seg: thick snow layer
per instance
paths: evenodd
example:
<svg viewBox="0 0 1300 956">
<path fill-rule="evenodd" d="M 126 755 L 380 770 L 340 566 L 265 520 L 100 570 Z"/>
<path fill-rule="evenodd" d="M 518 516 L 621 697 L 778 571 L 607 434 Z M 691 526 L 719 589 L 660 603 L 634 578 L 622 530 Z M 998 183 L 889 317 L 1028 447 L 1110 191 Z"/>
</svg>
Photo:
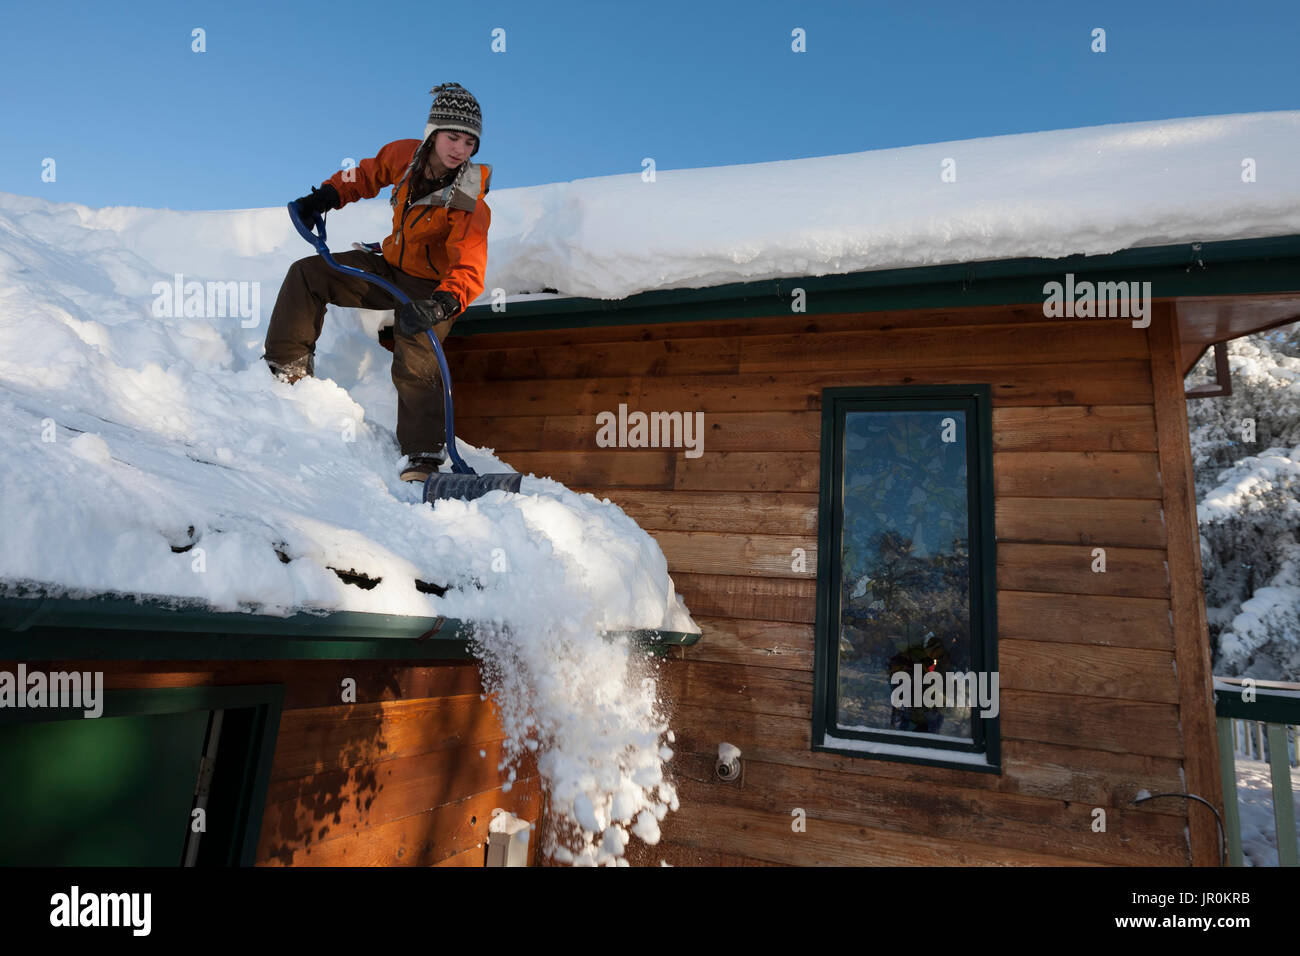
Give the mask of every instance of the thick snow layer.
<svg viewBox="0 0 1300 956">
<path fill-rule="evenodd" d="M 653 183 L 634 173 L 490 193 L 496 200 L 486 286 L 512 292 L 552 288 L 569 295 L 615 299 L 646 290 L 708 286 L 773 277 L 796 277 L 996 259 L 1109 253 L 1131 247 L 1300 233 L 1300 110 L 1118 124 L 958 141 L 797 160 L 657 172 Z M 1255 182 L 1241 181 L 1246 159 L 1254 160 Z M 955 164 L 955 182 L 941 178 L 948 160 Z"/>
<path fill-rule="evenodd" d="M 287 216 L 276 210 L 237 214 L 99 210 L 7 197 L 0 204 L 0 426 L 8 440 L 0 451 L 0 581 L 31 581 L 53 588 L 154 594 L 201 599 L 221 609 L 283 614 L 297 607 L 504 620 L 519 606 L 536 613 L 564 597 L 552 588 L 555 569 L 599 604 L 598 627 L 695 630 L 675 593 L 661 550 L 618 508 L 544 478 L 525 477 L 521 496 L 495 492 L 475 502 L 420 503 L 419 488 L 397 479 L 396 396 L 389 375 L 390 358 L 372 332 L 389 313 L 331 309 L 318 350 L 317 377 L 289 386 L 273 380 L 259 356 L 279 276 L 245 298 L 250 316 L 156 315 L 153 283 L 173 284 L 173 269 L 185 280 L 256 282 L 283 270 L 290 257 L 273 255 L 269 266 L 246 256 L 269 251 L 258 231 Z M 459 444 L 465 457 L 480 472 L 513 470 L 490 454 Z M 330 567 L 383 580 L 369 591 L 341 582 Z M 442 599 L 416 591 L 415 579 L 455 588 Z"/>
<path fill-rule="evenodd" d="M 494 189 L 484 303 L 497 288 L 509 297 L 534 298 L 545 288 L 563 295 L 618 299 L 646 290 L 711 286 L 766 278 L 811 276 L 1008 258 L 1103 254 L 1140 246 L 1300 234 L 1300 111 L 1277 111 L 1126 123 L 964 140 L 796 160 L 656 172 L 652 182 L 638 172 L 527 187 Z M 209 278 L 261 279 L 270 284 L 262 304 L 267 313 L 286 264 L 310 251 L 292 229 L 283 208 L 209 212 L 178 212 L 122 207 L 97 210 L 0 194 L 0 213 L 20 214 L 22 230 L 56 242 L 69 261 L 115 248 L 124 268 L 105 268 L 117 291 L 144 297 L 149 289 L 132 288 L 130 266 L 138 257 L 165 276 L 178 272 Z M 386 193 L 328 214 L 332 248 L 381 239 L 390 231 L 391 212 Z M 332 170 L 304 170 L 304 185 L 325 178 Z M 1249 160 L 1255 181 L 1242 181 Z"/>
<path fill-rule="evenodd" d="M 576 863 L 619 864 L 631 834 L 655 844 L 660 820 L 679 804 L 664 767 L 671 754 L 653 664 L 627 638 L 606 638 L 607 630 L 650 628 L 698 632 L 674 587 L 659 545 L 615 505 L 530 474 L 516 496 L 497 491 L 475 501 L 420 502 L 420 487 L 399 482 L 391 359 L 373 334 L 389 313 L 330 309 L 317 350 L 317 376 L 291 386 L 275 381 L 259 358 L 270 309 L 286 266 L 311 248 L 287 229 L 284 210 L 209 213 L 87 208 L 0 195 L 0 470 L 0 589 L 20 584 L 76 597 L 108 591 L 199 599 L 218 609 L 284 614 L 298 608 L 450 617 L 472 621 L 484 682 L 505 731 L 507 790 L 526 750 L 534 752 L 555 824 L 547 851 Z M 238 308 L 186 292 L 189 283 L 232 283 Z M 463 456 L 481 473 L 514 470 L 489 453 L 460 444 Z M 331 568 L 381 580 L 369 591 L 343 582 Z M 416 580 L 451 587 L 442 598 L 418 591 Z M 173 284 L 183 295 L 165 302 Z"/>
</svg>

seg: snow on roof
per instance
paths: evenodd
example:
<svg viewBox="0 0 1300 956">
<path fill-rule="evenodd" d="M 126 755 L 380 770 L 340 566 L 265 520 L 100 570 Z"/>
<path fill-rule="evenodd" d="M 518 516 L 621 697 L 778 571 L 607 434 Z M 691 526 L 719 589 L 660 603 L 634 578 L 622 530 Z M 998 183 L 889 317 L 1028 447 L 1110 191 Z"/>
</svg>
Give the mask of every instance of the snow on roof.
<svg viewBox="0 0 1300 956">
<path fill-rule="evenodd" d="M 204 212 L 82 206 L 0 193 L 0 419 L 13 440 L 0 455 L 6 547 L 0 555 L 0 580 L 31 579 L 78 587 L 202 597 L 218 606 L 321 607 L 463 617 L 491 613 L 492 601 L 474 587 L 440 600 L 414 590 L 414 578 L 439 584 L 491 573 L 493 549 L 500 546 L 522 582 L 547 564 L 549 548 L 602 587 L 611 626 L 688 630 L 657 545 L 620 512 L 538 479 L 523 486 L 540 497 L 428 508 L 394 478 L 396 399 L 375 330 L 387 314 L 333 308 L 318 346 L 317 378 L 289 389 L 272 383 L 258 360 L 271 306 L 288 263 L 310 253 L 281 208 Z M 1013 257 L 1106 253 L 1135 246 L 1300 233 L 1300 110 L 1120 124 L 741 166 L 659 171 L 651 183 L 635 173 L 493 192 L 487 289 L 617 298 L 647 290 Z M 171 316 L 158 313 L 159 289 L 175 280 L 243 284 L 245 315 Z M 334 249 L 387 234 L 391 209 L 382 197 L 330 214 L 330 241 Z M 183 547 L 191 524 L 206 542 L 206 571 L 193 573 Z M 371 592 L 340 584 L 327 566 L 385 579 Z M 499 470 L 497 459 L 480 452 L 471 464 Z M 295 560 L 281 565 L 272 544 Z M 1249 159 L 1256 181 L 1241 178 Z"/>
<path fill-rule="evenodd" d="M 108 591 L 199 598 L 219 609 L 277 612 L 310 608 L 442 616 L 474 621 L 486 688 L 502 710 L 513 784 L 518 755 L 535 747 L 552 808 L 573 822 L 578 837 L 556 857 L 581 862 L 621 862 L 630 832 L 651 844 L 678 796 L 661 771 L 672 754 L 652 675 L 623 639 L 606 642 L 599 629 L 650 628 L 698 632 L 674 588 L 659 546 L 617 507 L 541 478 L 524 478 L 522 493 L 428 506 L 396 478 L 395 401 L 387 355 L 373 335 L 384 314 L 332 308 L 317 346 L 317 375 L 292 387 L 274 381 L 258 359 L 274 294 L 290 262 L 309 253 L 281 208 L 212 212 L 87 207 L 0 194 L 0 461 L 0 584 L 36 584 L 51 593 Z M 1013 257 L 1103 253 L 1140 245 L 1300 233 L 1300 111 L 1152 122 L 984 139 L 785 162 L 616 176 L 494 192 L 487 288 L 615 299 L 648 290 Z M 390 212 L 383 198 L 349 207 L 329 217 L 333 248 L 386 235 Z M 234 283 L 239 308 L 186 310 L 159 306 L 171 282 Z M 506 467 L 489 453 L 462 446 L 462 454 L 481 472 Z M 344 584 L 330 568 L 383 579 L 370 591 Z M 453 588 L 440 598 L 417 590 L 416 579 Z M 1255 163 L 1257 182 L 1240 179 L 1245 160 Z M 955 161 L 956 181 L 940 178 L 947 159 Z"/>
<path fill-rule="evenodd" d="M 287 614 L 296 609 L 343 610 L 489 621 L 555 621 L 606 630 L 645 629 L 698 632 L 676 593 L 659 545 L 618 508 L 544 478 L 524 477 L 521 496 L 494 492 L 474 502 L 421 503 L 420 488 L 397 480 L 396 394 L 390 381 L 390 358 L 373 334 L 384 313 L 337 310 L 327 320 L 317 353 L 317 377 L 290 386 L 274 381 L 260 358 L 269 310 L 288 262 L 310 248 L 299 238 L 291 249 L 283 230 L 284 210 L 206 213 L 86 208 L 0 194 L 0 430 L 7 438 L 0 446 L 0 584 L 76 596 L 107 592 L 198 599 L 219 610 Z M 234 305 L 188 317 L 162 300 L 180 271 L 184 282 L 234 282 Z M 490 454 L 460 443 L 462 456 L 481 473 L 513 470 Z M 345 583 L 331 569 L 356 572 L 381 582 L 368 590 Z M 452 588 L 441 597 L 419 591 L 416 580 Z"/>
<path fill-rule="evenodd" d="M 205 213 L 83 207 L 0 195 L 0 434 L 0 593 L 22 586 L 54 595 L 107 592 L 203 599 L 216 609 L 281 613 L 303 608 L 456 618 L 472 623 L 471 647 L 503 731 L 502 791 L 511 789 L 525 753 L 533 750 L 551 810 L 572 824 L 548 828 L 545 851 L 566 862 L 619 864 L 631 835 L 657 843 L 660 821 L 680 803 L 663 767 L 673 754 L 653 664 L 620 629 L 699 631 L 675 589 L 659 545 L 618 507 L 545 478 L 525 477 L 516 496 L 498 490 L 474 501 L 420 502 L 420 488 L 397 481 L 396 394 L 388 354 L 374 337 L 382 313 L 332 309 L 317 347 L 317 375 L 291 386 L 273 380 L 260 358 L 270 307 L 286 266 L 310 248 L 287 229 L 284 209 Z M 508 470 L 508 464 L 462 443 L 460 452 L 480 474 Z M 342 582 L 333 569 L 381 579 L 368 591 Z M 440 596 L 421 592 L 417 580 L 450 588 Z"/>
<path fill-rule="evenodd" d="M 551 288 L 572 296 L 617 299 L 648 290 L 712 286 L 768 278 L 813 276 L 997 259 L 1102 254 L 1139 246 L 1300 234 L 1300 111 L 1280 111 L 1129 123 L 965 140 L 797 160 L 658 172 L 653 183 L 634 173 L 494 192 L 487 284 L 510 292 Z M 1252 159 L 1255 181 L 1243 182 L 1243 164 Z M 943 178 L 950 159 L 955 179 Z"/>
<path fill-rule="evenodd" d="M 566 296 L 620 299 L 643 291 L 711 286 L 769 278 L 811 276 L 1014 258 L 1109 254 L 1125 248 L 1300 234 L 1300 111 L 1273 111 L 1137 122 L 980 138 L 795 160 L 657 172 L 651 183 L 638 172 L 492 191 L 485 303 L 495 287 L 512 296 L 535 298 L 545 288 Z M 283 208 L 194 213 L 117 206 L 98 210 L 0 194 L 0 212 L 26 214 L 24 226 L 83 253 L 120 244 L 160 272 L 260 279 L 275 290 L 289 262 L 311 252 L 293 230 Z M 391 230 L 391 209 L 383 194 L 329 214 L 331 248 L 380 239 Z M 81 240 L 73 242 L 67 228 L 84 226 Z M 1250 160 L 1254 181 L 1243 181 L 1243 164 Z M 945 181 L 948 160 L 955 179 Z"/>
</svg>

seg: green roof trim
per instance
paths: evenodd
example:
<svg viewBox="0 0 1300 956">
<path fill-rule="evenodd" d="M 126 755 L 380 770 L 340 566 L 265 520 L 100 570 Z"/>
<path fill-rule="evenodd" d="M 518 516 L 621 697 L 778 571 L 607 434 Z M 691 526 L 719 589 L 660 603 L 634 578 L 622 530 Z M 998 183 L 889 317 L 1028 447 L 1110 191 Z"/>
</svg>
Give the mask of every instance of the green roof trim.
<svg viewBox="0 0 1300 956">
<path fill-rule="evenodd" d="M 287 617 L 216 610 L 193 600 L 106 594 L 84 599 L 43 595 L 0 596 L 0 659 L 25 660 L 85 659 L 118 660 L 412 660 L 473 659 L 469 644 L 473 625 L 457 619 L 343 611 L 312 613 L 301 611 Z M 697 633 L 633 629 L 607 633 L 611 637 L 625 636 L 656 653 L 666 653 L 669 647 L 693 645 L 701 636 Z"/>
<path fill-rule="evenodd" d="M 1059 258 L 1029 257 L 796 278 L 769 279 L 701 288 L 648 291 L 617 300 L 571 297 L 520 302 L 506 305 L 506 312 L 494 312 L 490 304 L 470 307 L 448 335 L 729 319 L 788 314 L 791 289 L 805 289 L 808 314 L 1014 304 L 1043 301 L 1042 282 L 1073 271 L 1077 281 L 1151 281 L 1153 297 L 1247 294 L 1300 291 L 1300 235 L 1193 243 L 1125 249 L 1106 255 L 1076 255 Z"/>
<path fill-rule="evenodd" d="M 1300 723 L 1300 684 L 1252 679 L 1254 688 L 1254 699 L 1249 701 L 1243 699 L 1243 678 L 1215 676 L 1213 688 L 1217 717 L 1291 725 Z"/>
</svg>

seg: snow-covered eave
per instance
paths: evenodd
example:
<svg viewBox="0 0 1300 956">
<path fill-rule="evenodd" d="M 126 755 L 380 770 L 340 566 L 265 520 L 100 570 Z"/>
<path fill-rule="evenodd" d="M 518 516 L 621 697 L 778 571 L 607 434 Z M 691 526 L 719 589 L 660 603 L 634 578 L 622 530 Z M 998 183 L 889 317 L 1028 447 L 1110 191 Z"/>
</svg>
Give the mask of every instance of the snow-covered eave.
<svg viewBox="0 0 1300 956">
<path fill-rule="evenodd" d="M 1044 301 L 1043 284 L 1072 272 L 1078 281 L 1150 281 L 1153 298 L 1252 295 L 1300 291 L 1300 233 L 1277 236 L 1133 247 L 1102 255 L 1075 255 L 1059 258 L 1029 257 L 972 261 L 814 276 L 774 276 L 754 281 L 693 288 L 663 288 L 613 300 L 530 293 L 521 298 L 507 298 L 504 311 L 494 311 L 491 303 L 471 306 L 449 334 L 454 336 L 510 331 L 728 319 L 789 314 L 791 291 L 797 287 L 806 290 L 809 314 L 1024 304 Z M 1234 331 L 1234 337 L 1258 330 Z"/>
<path fill-rule="evenodd" d="M 79 598 L 28 591 L 20 594 L 0 594 L 0 659 L 232 660 L 301 659 L 340 660 L 377 659 L 469 659 L 473 623 L 453 618 L 377 614 L 372 612 L 298 610 L 286 616 L 216 610 L 203 602 L 160 596 L 107 593 Z M 699 633 L 641 629 L 606 632 L 609 637 L 625 636 L 652 651 L 696 643 Z"/>
</svg>

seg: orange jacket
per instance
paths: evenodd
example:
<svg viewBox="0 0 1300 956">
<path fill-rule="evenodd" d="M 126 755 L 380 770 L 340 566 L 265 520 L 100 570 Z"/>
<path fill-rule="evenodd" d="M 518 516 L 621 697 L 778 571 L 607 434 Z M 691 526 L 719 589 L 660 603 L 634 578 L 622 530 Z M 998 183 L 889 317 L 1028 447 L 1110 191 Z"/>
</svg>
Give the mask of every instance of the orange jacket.
<svg viewBox="0 0 1300 956">
<path fill-rule="evenodd" d="M 422 140 L 408 139 L 387 143 L 374 158 L 363 159 L 355 168 L 342 170 L 325 181 L 335 187 L 343 204 L 376 196 L 383 187 L 397 184 L 393 194 L 393 232 L 381 243 L 385 260 L 401 271 L 424 278 L 440 280 L 439 288 L 456 296 L 462 311 L 483 293 L 491 210 L 484 200 L 490 186 L 491 166 L 469 162 L 457 190 L 450 186 L 407 203 L 414 172 L 409 177 L 406 173 Z M 444 205 L 451 192 L 451 206 Z"/>
</svg>

